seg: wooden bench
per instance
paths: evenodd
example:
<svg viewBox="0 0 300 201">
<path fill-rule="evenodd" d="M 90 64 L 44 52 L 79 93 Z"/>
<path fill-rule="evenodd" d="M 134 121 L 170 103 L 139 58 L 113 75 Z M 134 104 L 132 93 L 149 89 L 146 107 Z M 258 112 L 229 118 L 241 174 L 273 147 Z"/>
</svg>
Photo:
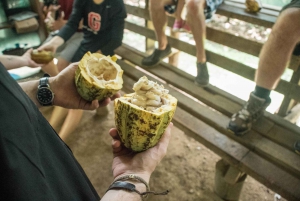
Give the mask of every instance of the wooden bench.
<svg viewBox="0 0 300 201">
<path fill-rule="evenodd" d="M 223 160 L 216 165 L 216 177 L 215 190 L 219 196 L 225 199 L 238 198 L 243 181 L 247 174 L 288 200 L 300 200 L 300 156 L 293 152 L 293 145 L 295 141 L 300 139 L 300 128 L 277 115 L 267 113 L 253 127 L 250 132 L 241 137 L 237 137 L 226 129 L 230 117 L 242 107 L 244 101 L 216 87 L 212 86 L 205 88 L 198 87 L 193 83 L 194 77 L 170 64 L 162 62 L 155 68 L 142 67 L 141 61 L 148 54 L 139 51 L 133 47 L 124 44 L 115 51 L 121 58 L 118 62 L 124 70 L 124 91 L 132 92 L 133 83 L 145 74 L 151 79 L 163 84 L 178 100 L 178 105 L 173 122 L 187 134 L 206 146 L 220 156 Z M 207 39 L 255 56 L 259 55 L 262 44 L 218 30 L 208 26 Z M 209 62 L 253 81 L 255 70 L 248 66 L 207 50 Z M 292 80 L 289 82 L 282 80 L 275 90 L 285 95 L 285 101 L 300 100 L 299 85 L 299 57 L 293 57 L 289 66 L 294 71 Z M 225 3 L 219 10 L 218 14 L 234 17 L 247 21 L 258 22 L 269 28 L 275 21 L 277 17 L 264 18 L 256 17 L 245 12 L 239 7 L 232 9 Z M 139 25 L 126 21 L 126 29 L 144 36 L 148 39 L 155 39 L 154 31 L 147 27 Z M 192 55 L 196 53 L 195 46 L 173 37 L 168 37 L 169 42 L 172 47 Z M 125 5 L 128 13 L 142 18 L 149 22 L 150 18 L 148 9 Z M 287 104 L 282 104 L 282 110 L 288 110 Z M 224 190 L 224 185 L 231 186 L 231 190 Z M 173 18 L 169 18 L 169 26 L 172 26 Z"/>
</svg>

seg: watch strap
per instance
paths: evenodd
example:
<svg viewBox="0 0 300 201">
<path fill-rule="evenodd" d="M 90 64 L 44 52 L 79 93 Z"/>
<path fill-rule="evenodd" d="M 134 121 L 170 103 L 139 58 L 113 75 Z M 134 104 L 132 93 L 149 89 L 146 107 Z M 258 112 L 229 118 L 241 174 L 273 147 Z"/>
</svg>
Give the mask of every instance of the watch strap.
<svg viewBox="0 0 300 201">
<path fill-rule="evenodd" d="M 44 76 L 40 79 L 39 83 L 39 87 L 49 87 L 49 83 L 48 85 L 49 81 L 48 81 L 50 76 L 48 74 L 44 74 Z"/>
</svg>

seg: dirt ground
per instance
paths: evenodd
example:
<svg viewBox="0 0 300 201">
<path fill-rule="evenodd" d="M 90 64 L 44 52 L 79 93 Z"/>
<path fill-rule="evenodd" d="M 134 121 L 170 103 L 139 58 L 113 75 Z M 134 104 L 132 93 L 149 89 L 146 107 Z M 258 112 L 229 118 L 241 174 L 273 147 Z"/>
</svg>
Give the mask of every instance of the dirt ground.
<svg viewBox="0 0 300 201">
<path fill-rule="evenodd" d="M 149 196 L 149 201 L 217 201 L 221 199 L 216 196 L 213 191 L 215 171 L 215 164 L 221 158 L 174 126 L 172 132 L 172 138 L 168 148 L 168 152 L 166 156 L 159 165 L 152 176 L 150 182 L 151 190 L 162 191 L 167 189 L 171 192 L 166 196 Z M 109 129 L 114 127 L 114 115 L 113 106 L 111 103 L 107 108 L 107 114 L 97 115 L 95 111 L 85 111 L 80 123 L 76 129 L 65 141 L 70 147 L 95 187 L 100 196 L 104 194 L 112 179 L 111 169 L 112 157 L 110 142 L 111 144 L 111 139 L 108 133 Z M 239 200 L 248 201 L 255 201 L 274 200 L 274 192 L 259 183 L 255 180 L 248 176 L 245 183 Z M 43 110 L 42 111 L 47 119 L 51 113 L 51 109 Z"/>
</svg>

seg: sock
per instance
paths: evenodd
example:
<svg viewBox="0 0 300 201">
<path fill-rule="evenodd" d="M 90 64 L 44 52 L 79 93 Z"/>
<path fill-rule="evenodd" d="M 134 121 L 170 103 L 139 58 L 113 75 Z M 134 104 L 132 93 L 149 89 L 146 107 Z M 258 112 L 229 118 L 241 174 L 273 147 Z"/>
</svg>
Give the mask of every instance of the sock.
<svg viewBox="0 0 300 201">
<path fill-rule="evenodd" d="M 266 100 L 268 100 L 271 92 L 272 91 L 267 89 L 256 85 L 254 92 L 253 91 L 254 95 L 255 95 Z"/>
</svg>

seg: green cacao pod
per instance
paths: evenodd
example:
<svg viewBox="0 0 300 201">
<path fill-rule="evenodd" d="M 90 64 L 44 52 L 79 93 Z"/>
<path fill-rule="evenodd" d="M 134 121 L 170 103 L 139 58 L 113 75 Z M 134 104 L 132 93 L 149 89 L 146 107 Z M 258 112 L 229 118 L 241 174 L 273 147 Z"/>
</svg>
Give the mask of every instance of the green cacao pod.
<svg viewBox="0 0 300 201">
<path fill-rule="evenodd" d="M 175 112 L 177 105 L 177 99 L 169 94 L 167 89 L 166 91 L 163 86 L 147 79 L 149 78 L 145 77 L 140 78 L 138 82 L 134 84 L 133 89 L 135 92 L 130 94 L 126 94 L 114 101 L 115 117 L 115 122 L 118 133 L 122 141 L 126 147 L 134 151 L 138 152 L 146 150 L 156 145 L 171 121 Z"/>
<path fill-rule="evenodd" d="M 44 51 L 43 49 L 43 51 L 33 50 L 31 53 L 31 59 L 37 63 L 40 64 L 46 64 L 53 60 L 54 57 L 52 52 L 48 51 Z"/>
<path fill-rule="evenodd" d="M 123 84 L 123 78 L 122 80 L 123 71 L 120 66 L 116 62 L 116 57 L 105 56 L 101 54 L 97 53 L 93 53 L 87 52 L 80 61 L 77 69 L 75 73 L 75 82 L 77 90 L 81 97 L 88 101 L 96 100 L 96 99 L 100 101 L 107 97 L 111 97 L 122 88 Z"/>
</svg>

